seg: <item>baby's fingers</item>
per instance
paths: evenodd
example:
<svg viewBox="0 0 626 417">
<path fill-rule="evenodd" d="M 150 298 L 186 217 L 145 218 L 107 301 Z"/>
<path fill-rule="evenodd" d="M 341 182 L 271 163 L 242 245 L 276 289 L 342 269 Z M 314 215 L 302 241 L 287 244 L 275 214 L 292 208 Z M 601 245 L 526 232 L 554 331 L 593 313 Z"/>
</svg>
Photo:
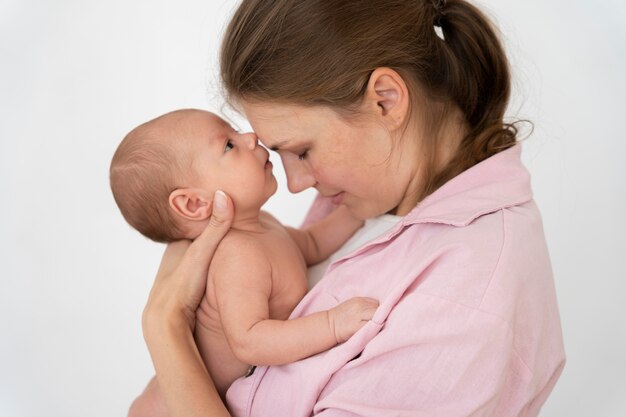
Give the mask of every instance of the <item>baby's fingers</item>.
<svg viewBox="0 0 626 417">
<path fill-rule="evenodd" d="M 352 317 L 353 320 L 370 320 L 373 316 L 379 304 L 378 300 L 367 297 L 353 297 L 337 307 L 347 316 Z"/>
<path fill-rule="evenodd" d="M 358 297 L 359 302 L 361 311 L 360 312 L 361 316 L 360 317 L 361 320 L 371 320 L 373 316 L 379 305 L 379 301 L 375 299 L 366 297 Z"/>
<path fill-rule="evenodd" d="M 371 320 L 379 304 L 377 300 L 365 297 L 354 297 L 340 304 L 329 311 L 329 316 L 334 329 L 335 337 L 338 343 L 342 343 L 352 336 L 357 331 L 366 324 L 367 321 Z"/>
</svg>

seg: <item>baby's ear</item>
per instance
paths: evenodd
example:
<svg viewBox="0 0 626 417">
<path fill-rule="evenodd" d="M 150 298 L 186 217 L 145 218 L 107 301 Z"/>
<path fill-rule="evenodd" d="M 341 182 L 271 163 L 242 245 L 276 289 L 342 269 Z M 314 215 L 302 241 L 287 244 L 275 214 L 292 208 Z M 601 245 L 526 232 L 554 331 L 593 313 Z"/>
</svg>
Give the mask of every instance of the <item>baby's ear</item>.
<svg viewBox="0 0 626 417">
<path fill-rule="evenodd" d="M 172 192 L 169 197 L 169 204 L 173 211 L 177 214 L 188 220 L 197 221 L 202 221 L 206 220 L 210 217 L 212 209 L 212 195 L 206 191 L 202 189 L 184 188 L 186 189 L 178 189 Z"/>
</svg>

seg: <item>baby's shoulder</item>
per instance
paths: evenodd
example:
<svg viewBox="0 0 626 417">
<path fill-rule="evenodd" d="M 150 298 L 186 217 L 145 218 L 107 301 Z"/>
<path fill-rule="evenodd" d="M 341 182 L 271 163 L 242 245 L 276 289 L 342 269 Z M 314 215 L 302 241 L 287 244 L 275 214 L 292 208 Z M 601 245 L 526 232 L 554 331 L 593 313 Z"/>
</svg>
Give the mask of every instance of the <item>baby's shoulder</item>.
<svg viewBox="0 0 626 417">
<path fill-rule="evenodd" d="M 215 255 L 234 255 L 238 254 L 239 256 L 248 255 L 262 254 L 267 250 L 262 240 L 246 232 L 231 229 L 224 237 L 217 248 Z"/>
<path fill-rule="evenodd" d="M 234 274 L 238 275 L 244 271 L 249 271 L 253 270 L 260 273 L 271 269 L 269 263 L 267 249 L 261 242 L 239 231 L 230 230 L 222 240 L 217 248 L 211 261 L 209 272 L 212 276 L 228 277 Z"/>
</svg>

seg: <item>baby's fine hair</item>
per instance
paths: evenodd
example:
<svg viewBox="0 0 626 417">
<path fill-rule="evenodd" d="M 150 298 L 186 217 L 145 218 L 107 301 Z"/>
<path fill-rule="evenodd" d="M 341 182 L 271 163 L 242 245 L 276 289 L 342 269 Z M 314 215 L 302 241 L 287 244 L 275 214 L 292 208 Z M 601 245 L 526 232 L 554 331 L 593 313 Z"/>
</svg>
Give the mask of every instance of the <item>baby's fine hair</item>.
<svg viewBox="0 0 626 417">
<path fill-rule="evenodd" d="M 175 119 L 188 110 L 177 110 L 154 119 L 139 126 L 126 135 L 118 147 L 112 159 L 110 167 L 110 185 L 115 200 L 124 218 L 132 227 L 153 241 L 167 243 L 184 238 L 184 233 L 169 205 L 169 194 L 180 186 L 177 182 L 177 178 L 183 178 L 184 149 L 177 144 L 178 139 L 172 131 L 162 127 L 162 122 L 168 119 Z"/>
<path fill-rule="evenodd" d="M 478 8 L 464 0 L 243 0 L 226 30 L 221 51 L 221 76 L 227 98 L 236 103 L 238 99 L 328 106 L 347 116 L 355 114 L 366 90 L 370 76 L 376 68 L 387 67 L 397 71 L 405 80 L 413 102 L 425 109 L 425 147 L 430 150 L 426 186 L 420 199 L 431 193 L 448 180 L 477 163 L 515 144 L 517 132 L 515 125 L 503 121 L 510 94 L 510 77 L 508 61 L 499 39 L 497 30 Z M 437 134 L 455 106 L 460 110 L 468 129 L 455 157 L 442 169 L 435 170 Z"/>
</svg>

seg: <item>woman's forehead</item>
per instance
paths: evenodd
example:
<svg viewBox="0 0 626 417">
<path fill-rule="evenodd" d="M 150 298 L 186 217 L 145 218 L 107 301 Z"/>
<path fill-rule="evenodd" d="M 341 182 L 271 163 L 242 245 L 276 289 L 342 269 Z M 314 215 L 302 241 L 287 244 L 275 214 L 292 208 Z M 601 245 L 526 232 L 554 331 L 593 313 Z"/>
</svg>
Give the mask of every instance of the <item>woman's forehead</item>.
<svg viewBox="0 0 626 417">
<path fill-rule="evenodd" d="M 333 112 L 322 106 L 306 106 L 286 104 L 266 103 L 246 103 L 242 105 L 244 113 L 253 129 L 265 146 L 273 150 L 298 143 L 311 140 L 318 136 L 322 129 L 326 129 L 333 116 Z"/>
</svg>

